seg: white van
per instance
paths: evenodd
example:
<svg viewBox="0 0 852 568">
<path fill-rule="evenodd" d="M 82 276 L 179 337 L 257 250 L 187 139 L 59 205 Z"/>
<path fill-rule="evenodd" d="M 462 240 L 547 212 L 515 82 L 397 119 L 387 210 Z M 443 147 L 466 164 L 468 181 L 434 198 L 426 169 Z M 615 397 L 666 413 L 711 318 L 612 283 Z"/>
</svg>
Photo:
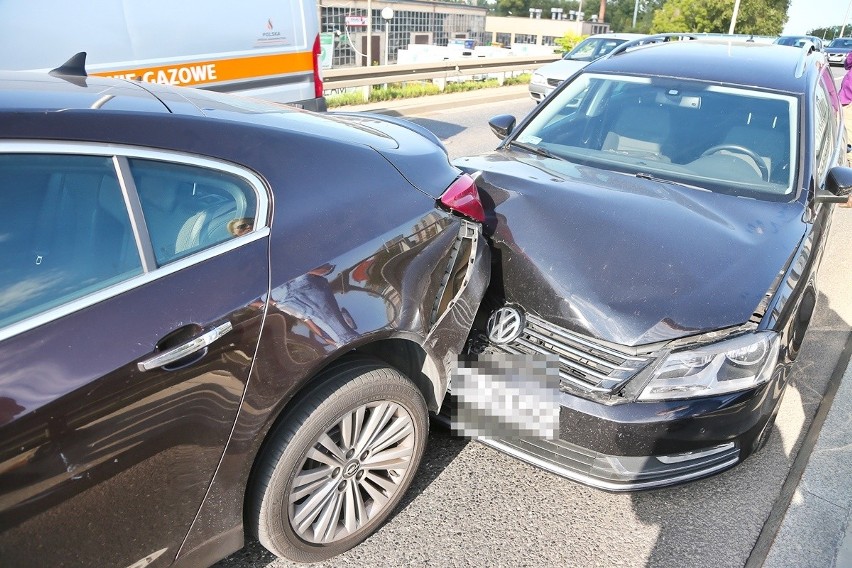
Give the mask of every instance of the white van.
<svg viewBox="0 0 852 568">
<path fill-rule="evenodd" d="M 232 92 L 290 104 L 313 110 L 326 110 L 321 74 L 318 14 L 315 0 L 149 0 L 133 2 L 110 0 L 88 0 L 84 2 L 70 2 L 66 0 L 1 0 L 0 5 L 0 69 L 47 71 L 59 66 L 77 52 L 87 52 L 87 71 L 91 74 Z"/>
</svg>

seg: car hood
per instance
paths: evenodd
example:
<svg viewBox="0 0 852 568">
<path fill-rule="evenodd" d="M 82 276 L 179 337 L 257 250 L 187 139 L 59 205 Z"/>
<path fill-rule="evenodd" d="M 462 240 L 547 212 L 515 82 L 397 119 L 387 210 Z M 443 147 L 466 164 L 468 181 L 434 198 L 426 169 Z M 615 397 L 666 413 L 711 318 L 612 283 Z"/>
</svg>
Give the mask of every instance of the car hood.
<svg viewBox="0 0 852 568">
<path fill-rule="evenodd" d="M 581 60 L 563 59 L 544 65 L 535 72 L 549 79 L 556 79 L 563 81 L 581 69 L 588 65 L 591 61 L 587 60 Z"/>
<path fill-rule="evenodd" d="M 482 170 L 479 186 L 486 212 L 486 232 L 491 237 L 501 269 L 504 299 L 553 323 L 602 340 L 629 346 L 643 345 L 741 324 L 749 320 L 805 234 L 802 203 L 766 202 L 696 190 L 546 158 L 527 158 L 503 149 L 483 156 L 459 159 L 454 163 L 466 171 Z"/>
<path fill-rule="evenodd" d="M 840 47 L 827 47 L 823 49 L 825 53 L 836 54 L 843 53 L 847 53 L 851 51 L 852 51 L 852 48 Z"/>
</svg>

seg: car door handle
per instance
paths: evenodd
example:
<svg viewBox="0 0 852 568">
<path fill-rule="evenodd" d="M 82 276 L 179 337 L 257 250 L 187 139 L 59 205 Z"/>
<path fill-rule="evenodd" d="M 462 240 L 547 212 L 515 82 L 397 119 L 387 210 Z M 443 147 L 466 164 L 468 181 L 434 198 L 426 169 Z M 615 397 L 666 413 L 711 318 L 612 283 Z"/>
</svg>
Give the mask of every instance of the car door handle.
<svg viewBox="0 0 852 568">
<path fill-rule="evenodd" d="M 232 323 L 226 322 L 209 331 L 185 343 L 165 351 L 138 363 L 138 367 L 140 371 L 147 371 L 162 367 L 186 357 L 199 350 L 205 348 L 232 330 Z"/>
</svg>

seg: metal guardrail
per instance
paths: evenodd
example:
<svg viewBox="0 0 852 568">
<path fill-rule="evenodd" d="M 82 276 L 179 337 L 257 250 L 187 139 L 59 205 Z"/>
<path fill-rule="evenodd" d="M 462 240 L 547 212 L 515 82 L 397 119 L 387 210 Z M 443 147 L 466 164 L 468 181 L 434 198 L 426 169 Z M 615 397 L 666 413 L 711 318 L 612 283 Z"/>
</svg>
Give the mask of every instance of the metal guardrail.
<svg viewBox="0 0 852 568">
<path fill-rule="evenodd" d="M 544 64 L 561 59 L 559 54 L 551 54 L 533 57 L 469 58 L 425 63 L 332 69 L 323 71 L 325 89 L 330 90 L 354 87 L 369 87 L 374 85 L 409 81 L 436 80 L 442 82 L 452 78 L 483 74 L 504 73 L 532 70 Z"/>
</svg>

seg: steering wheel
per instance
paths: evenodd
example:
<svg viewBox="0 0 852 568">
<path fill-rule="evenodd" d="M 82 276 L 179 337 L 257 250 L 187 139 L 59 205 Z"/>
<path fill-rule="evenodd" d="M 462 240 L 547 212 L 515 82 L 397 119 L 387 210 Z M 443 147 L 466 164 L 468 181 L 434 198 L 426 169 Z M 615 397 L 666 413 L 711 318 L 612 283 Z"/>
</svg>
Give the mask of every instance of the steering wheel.
<svg viewBox="0 0 852 568">
<path fill-rule="evenodd" d="M 726 150 L 733 153 L 743 154 L 751 158 L 754 162 L 760 173 L 762 180 L 768 182 L 770 174 L 769 169 L 764 159 L 751 149 L 740 145 L 732 144 L 718 144 L 707 149 L 700 155 L 703 157 Z"/>
</svg>

